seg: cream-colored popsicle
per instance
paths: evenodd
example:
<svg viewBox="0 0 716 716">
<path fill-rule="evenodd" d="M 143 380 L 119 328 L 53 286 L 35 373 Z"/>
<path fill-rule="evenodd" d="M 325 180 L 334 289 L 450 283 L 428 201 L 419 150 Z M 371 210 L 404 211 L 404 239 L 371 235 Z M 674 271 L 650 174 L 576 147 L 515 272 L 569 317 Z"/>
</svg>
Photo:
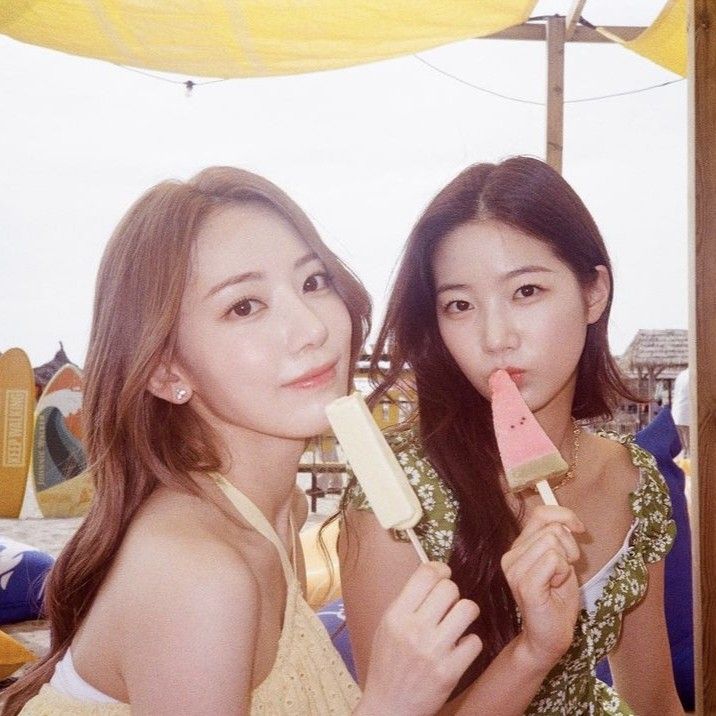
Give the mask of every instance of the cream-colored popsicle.
<svg viewBox="0 0 716 716">
<path fill-rule="evenodd" d="M 328 419 L 365 494 L 376 517 L 383 528 L 405 530 L 423 561 L 428 561 L 412 529 L 422 517 L 422 508 L 404 472 L 373 418 L 361 394 L 357 393 L 337 399 L 325 408 Z"/>
</svg>

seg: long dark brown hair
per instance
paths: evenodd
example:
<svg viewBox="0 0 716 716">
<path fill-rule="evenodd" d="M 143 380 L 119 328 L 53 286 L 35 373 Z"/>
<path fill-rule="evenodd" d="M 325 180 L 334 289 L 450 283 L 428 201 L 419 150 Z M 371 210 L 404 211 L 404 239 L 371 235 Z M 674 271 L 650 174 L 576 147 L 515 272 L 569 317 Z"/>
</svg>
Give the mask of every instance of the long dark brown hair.
<svg viewBox="0 0 716 716">
<path fill-rule="evenodd" d="M 177 406 L 155 397 L 146 388 L 155 369 L 171 355 L 176 339 L 179 309 L 190 269 L 192 248 L 199 230 L 211 215 L 227 206 L 259 202 L 290 222 L 305 242 L 323 262 L 350 315 L 352 324 L 351 374 L 370 325 L 370 298 L 362 285 L 321 240 L 309 218 L 284 192 L 263 177 L 227 166 L 206 169 L 187 182 L 167 181 L 152 188 L 131 207 L 113 234 L 104 253 L 97 278 L 92 328 L 86 364 L 83 409 L 88 459 L 96 491 L 85 520 L 60 555 L 48 579 L 43 610 L 51 625 L 50 652 L 3 695 L 7 697 L 4 715 L 14 716 L 51 676 L 55 666 L 73 640 L 113 562 L 131 520 L 143 502 L 158 485 L 202 495 L 202 491 L 191 474 L 220 469 L 219 446 L 215 435 L 188 404 Z"/>
<path fill-rule="evenodd" d="M 610 416 L 619 396 L 632 398 L 608 349 L 607 327 L 612 298 L 612 272 L 606 248 L 592 216 L 569 184 L 544 162 L 529 157 L 514 157 L 497 164 L 476 164 L 463 171 L 432 200 L 412 230 L 398 270 L 385 317 L 373 354 L 371 368 L 376 387 L 370 401 L 374 404 L 391 389 L 399 388 L 407 371 L 413 373 L 418 407 L 408 424 L 419 430 L 423 450 L 442 480 L 449 485 L 459 503 L 458 520 L 449 564 L 462 596 L 476 600 L 482 612 L 472 628 L 483 640 L 484 649 L 458 685 L 458 692 L 475 679 L 519 630 L 515 604 L 499 563 L 519 532 L 518 517 L 510 508 L 500 483 L 501 469 L 488 401 L 475 390 L 446 348 L 438 329 L 433 268 L 434 252 L 448 233 L 464 224 L 490 220 L 500 222 L 546 243 L 570 268 L 581 285 L 586 287 L 597 277 L 596 266 L 603 265 L 609 271 L 610 289 L 607 305 L 599 320 L 589 326 L 578 368 L 572 414 L 578 421 Z M 388 369 L 378 364 L 385 354 L 390 358 Z"/>
</svg>

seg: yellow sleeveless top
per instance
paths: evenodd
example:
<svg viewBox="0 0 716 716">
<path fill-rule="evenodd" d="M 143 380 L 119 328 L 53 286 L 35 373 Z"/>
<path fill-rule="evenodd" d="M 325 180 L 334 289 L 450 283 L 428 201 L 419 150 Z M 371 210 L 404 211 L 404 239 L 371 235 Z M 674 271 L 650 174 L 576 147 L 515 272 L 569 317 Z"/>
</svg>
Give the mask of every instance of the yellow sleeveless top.
<svg viewBox="0 0 716 716">
<path fill-rule="evenodd" d="M 263 514 L 250 499 L 222 477 L 216 476 L 218 484 L 240 513 L 252 527 L 274 544 L 279 554 L 287 584 L 287 594 L 283 626 L 273 667 L 268 676 L 252 693 L 250 714 L 292 715 L 327 714 L 345 715 L 352 712 L 360 698 L 360 690 L 346 669 L 340 656 L 333 646 L 325 628 L 303 597 L 300 584 L 284 547 L 275 531 Z M 21 712 L 21 716 L 54 716 L 60 714 L 73 714 L 77 716 L 126 716 L 131 713 L 130 706 L 122 703 L 96 703 L 74 699 L 45 684 L 34 698 L 29 700 Z"/>
</svg>

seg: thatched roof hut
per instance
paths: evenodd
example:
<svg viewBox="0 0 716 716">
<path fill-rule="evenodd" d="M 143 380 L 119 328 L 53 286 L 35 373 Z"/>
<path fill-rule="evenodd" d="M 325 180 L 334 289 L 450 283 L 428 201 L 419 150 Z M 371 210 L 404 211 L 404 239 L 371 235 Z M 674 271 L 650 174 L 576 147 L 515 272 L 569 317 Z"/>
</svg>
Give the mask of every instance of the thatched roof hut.
<svg viewBox="0 0 716 716">
<path fill-rule="evenodd" d="M 55 373 L 64 365 L 71 362 L 64 350 L 62 343 L 60 341 L 60 347 L 51 360 L 33 369 L 36 385 L 41 392 Z"/>
<path fill-rule="evenodd" d="M 624 353 L 618 360 L 620 367 L 628 378 L 637 379 L 652 379 L 673 380 L 688 364 L 688 334 L 686 329 L 639 329 Z"/>
<path fill-rule="evenodd" d="M 654 412 L 654 399 L 666 396 L 666 402 L 671 405 L 673 383 L 677 375 L 688 366 L 688 334 L 686 329 L 639 329 L 622 356 L 617 359 L 620 369 L 640 394 L 648 396 L 649 400 L 648 407 L 644 418 L 647 422 L 652 419 Z"/>
</svg>

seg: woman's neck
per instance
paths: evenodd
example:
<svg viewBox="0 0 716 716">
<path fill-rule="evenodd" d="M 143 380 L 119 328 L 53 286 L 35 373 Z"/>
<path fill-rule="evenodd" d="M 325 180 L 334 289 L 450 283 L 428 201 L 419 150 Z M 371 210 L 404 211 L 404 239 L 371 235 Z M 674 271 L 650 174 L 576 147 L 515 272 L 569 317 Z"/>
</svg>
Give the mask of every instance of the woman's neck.
<svg viewBox="0 0 716 716">
<path fill-rule="evenodd" d="M 252 432 L 226 442 L 227 448 L 226 464 L 228 468 L 223 476 L 254 502 L 274 526 L 287 518 L 293 497 L 300 458 L 304 451 L 305 444 L 303 440 L 284 439 Z"/>
</svg>

